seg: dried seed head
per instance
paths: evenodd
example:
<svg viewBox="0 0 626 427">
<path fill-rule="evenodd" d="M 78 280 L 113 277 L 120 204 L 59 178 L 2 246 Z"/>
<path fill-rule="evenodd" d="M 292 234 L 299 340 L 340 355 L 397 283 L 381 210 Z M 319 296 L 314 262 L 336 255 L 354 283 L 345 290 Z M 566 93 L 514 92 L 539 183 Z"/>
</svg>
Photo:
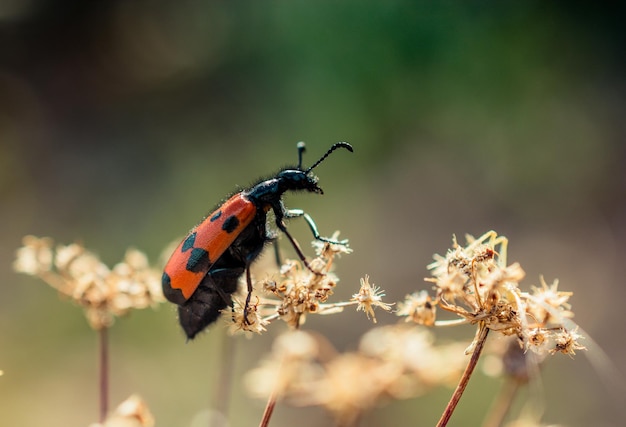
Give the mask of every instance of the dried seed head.
<svg viewBox="0 0 626 427">
<path fill-rule="evenodd" d="M 531 349 L 537 354 L 562 352 L 572 355 L 575 350 L 585 348 L 576 342 L 579 335 L 571 339 L 566 336 L 560 336 L 557 331 L 574 332 L 565 326 L 573 324 L 569 319 L 573 316 L 568 300 L 573 293 L 558 291 L 558 280 L 548 286 L 541 277 L 541 287 L 533 287 L 531 293 L 523 292 L 518 286 L 525 276 L 525 272 L 518 263 L 506 265 L 508 240 L 491 230 L 477 239 L 468 235 L 466 246 L 460 246 L 454 237 L 452 247 L 445 256 L 434 255 L 435 261 L 428 266 L 434 276 L 426 280 L 435 284 L 436 296 L 433 303 L 446 310 L 459 316 L 469 323 L 484 324 L 490 329 L 508 336 L 516 336 L 523 344 L 524 350 Z M 432 319 L 419 314 L 426 306 L 420 306 L 419 297 L 407 298 L 399 310 L 398 315 L 414 316 L 418 324 L 436 324 L 433 313 Z"/>
<path fill-rule="evenodd" d="M 586 347 L 580 344 L 577 340 L 584 338 L 582 335 L 578 334 L 576 330 L 569 330 L 563 329 L 556 334 L 554 338 L 555 343 L 553 348 L 550 350 L 550 354 L 554 354 L 558 352 L 569 355 L 571 357 L 575 355 L 575 350 L 586 350 Z"/>
<path fill-rule="evenodd" d="M 266 330 L 265 326 L 267 326 L 268 322 L 262 318 L 259 312 L 259 299 L 257 298 L 255 302 L 248 304 L 244 314 L 245 303 L 236 297 L 233 297 L 233 308 L 228 308 L 222 311 L 227 313 L 231 313 L 232 317 L 225 316 L 224 318 L 229 326 L 229 333 L 234 334 L 240 331 L 260 334 Z"/>
<path fill-rule="evenodd" d="M 313 245 L 320 248 L 320 256 L 309 261 L 309 268 L 305 267 L 301 261 L 288 259 L 281 265 L 278 273 L 265 272 L 266 278 L 258 283 L 255 287 L 271 297 L 258 298 L 257 303 L 250 312 L 257 317 L 254 324 L 242 324 L 237 316 L 242 317 L 242 306 L 235 306 L 235 321 L 236 327 L 231 327 L 231 330 L 250 330 L 250 326 L 258 326 L 254 331 L 259 333 L 265 330 L 265 326 L 271 321 L 280 318 L 293 328 L 297 328 L 305 322 L 307 314 L 328 314 L 341 311 L 341 307 L 334 306 L 330 307 L 326 303 L 336 287 L 338 279 L 330 270 L 334 256 L 338 254 L 352 252 L 342 245 L 325 243 L 316 240 Z M 240 295 L 239 299 L 244 300 L 244 296 Z M 333 238 L 338 237 L 336 232 Z"/>
<path fill-rule="evenodd" d="M 364 278 L 360 279 L 360 288 L 359 293 L 353 295 L 351 301 L 357 302 L 357 311 L 362 310 L 366 313 L 367 317 L 371 317 L 375 324 L 376 320 L 374 311 L 374 307 L 378 307 L 386 311 L 390 311 L 392 304 L 384 303 L 381 298 L 385 296 L 384 291 L 374 285 L 369 283 L 369 276 L 366 274 Z"/>
<path fill-rule="evenodd" d="M 540 287 L 532 286 L 532 294 L 533 298 L 529 304 L 528 313 L 539 323 L 546 324 L 561 323 L 563 318 L 571 318 L 574 314 L 570 311 L 571 305 L 567 302 L 574 293 L 570 292 L 557 291 L 559 283 L 556 279 L 551 285 L 547 285 L 543 277 L 540 277 Z"/>
<path fill-rule="evenodd" d="M 436 308 L 437 302 L 433 300 L 427 291 L 423 290 L 406 296 L 404 301 L 399 303 L 398 310 L 396 315 L 401 316 L 406 316 L 405 322 L 409 322 L 411 321 L 418 324 L 428 326 L 433 326 L 436 318 Z"/>
<path fill-rule="evenodd" d="M 48 238 L 39 239 L 32 236 L 26 236 L 23 241 L 24 246 L 18 250 L 14 267 L 16 271 L 39 277 L 62 294 L 69 297 L 74 301 L 85 308 L 85 314 L 92 328 L 99 329 L 111 326 L 116 316 L 121 316 L 133 309 L 140 309 L 155 305 L 163 301 L 159 271 L 150 268 L 146 256 L 136 249 L 130 249 L 126 252 L 124 260 L 111 270 L 99 260 L 97 256 L 78 244 L 60 245 L 53 251 L 52 240 Z"/>
<path fill-rule="evenodd" d="M 22 241 L 23 246 L 17 250 L 16 259 L 13 264 L 14 271 L 30 275 L 38 275 L 47 272 L 51 269 L 53 260 L 53 252 L 52 248 L 53 242 L 51 238 L 40 238 L 28 235 L 24 237 Z"/>
</svg>

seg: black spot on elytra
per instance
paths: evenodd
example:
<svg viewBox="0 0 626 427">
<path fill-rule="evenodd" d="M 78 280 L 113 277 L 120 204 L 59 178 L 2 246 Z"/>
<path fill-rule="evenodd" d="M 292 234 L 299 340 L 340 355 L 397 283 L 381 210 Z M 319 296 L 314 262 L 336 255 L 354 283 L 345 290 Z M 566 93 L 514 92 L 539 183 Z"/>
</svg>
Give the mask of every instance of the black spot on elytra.
<svg viewBox="0 0 626 427">
<path fill-rule="evenodd" d="M 166 298 L 173 303 L 180 305 L 185 303 L 186 299 L 183 294 L 181 290 L 179 289 L 172 288 L 171 283 L 171 277 L 165 272 L 162 277 L 162 287 L 163 293 Z"/>
<path fill-rule="evenodd" d="M 234 215 L 230 215 L 224 222 L 222 226 L 222 229 L 228 233 L 232 233 L 238 226 L 239 225 L 239 221 L 237 217 Z"/>
<path fill-rule="evenodd" d="M 171 288 L 171 280 L 170 276 L 166 273 L 164 272 L 162 276 L 162 285 L 165 289 L 165 287 Z"/>
<path fill-rule="evenodd" d="M 219 210 L 210 218 L 210 221 L 213 222 L 220 218 L 222 214 L 222 212 L 223 211 Z"/>
<path fill-rule="evenodd" d="M 184 241 L 181 250 L 183 252 L 185 252 L 194 247 L 197 232 L 194 232 L 189 235 Z"/>
<path fill-rule="evenodd" d="M 199 248 L 192 248 L 186 267 L 187 271 L 198 272 L 207 271 L 209 267 L 210 263 L 209 254 L 205 249 Z"/>
</svg>

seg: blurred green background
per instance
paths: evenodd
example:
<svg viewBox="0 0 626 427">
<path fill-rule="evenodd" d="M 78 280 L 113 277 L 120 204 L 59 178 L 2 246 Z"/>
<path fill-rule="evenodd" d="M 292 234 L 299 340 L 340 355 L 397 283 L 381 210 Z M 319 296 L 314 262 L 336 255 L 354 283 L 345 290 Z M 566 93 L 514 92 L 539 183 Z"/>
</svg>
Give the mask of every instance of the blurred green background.
<svg viewBox="0 0 626 427">
<path fill-rule="evenodd" d="M 387 301 L 400 301 L 408 292 L 429 287 L 423 280 L 433 253 L 445 253 L 453 233 L 479 235 L 492 228 L 510 238 L 509 262 L 519 261 L 527 273 L 526 286 L 559 278 L 562 289 L 576 292 L 572 298 L 577 322 L 594 338 L 616 366 L 602 364 L 615 379 L 626 372 L 623 316 L 626 223 L 625 68 L 623 8 L 579 2 L 405 2 L 401 1 L 281 2 L 19 1 L 0 2 L 0 338 L 0 424 L 4 426 L 84 426 L 97 421 L 96 338 L 80 311 L 36 279 L 12 273 L 11 262 L 24 234 L 50 236 L 62 244 L 80 240 L 112 266 L 130 245 L 146 251 L 154 263 L 167 243 L 182 235 L 227 194 L 296 161 L 295 142 L 305 140 L 308 148 L 304 163 L 309 164 L 337 140 L 351 141 L 356 153 L 338 152 L 316 170 L 326 195 L 287 195 L 286 205 L 309 211 L 325 236 L 339 228 L 355 252 L 336 264 L 341 281 L 335 300 L 349 299 L 364 274 L 387 291 Z M 222 333 L 216 327 L 193 343 L 185 343 L 171 304 L 143 311 L 117 321 L 111 332 L 111 406 L 137 391 L 146 399 L 160 426 L 195 426 L 211 404 Z M 601 350 L 587 340 L 590 351 L 575 358 L 555 357 L 544 370 L 545 421 L 572 426 L 613 426 L 622 423 L 618 391 L 605 385 L 590 360 L 601 357 Z M 248 398 L 239 380 L 271 346 L 272 337 L 286 326 L 276 323 L 266 335 L 249 340 L 238 338 L 230 419 L 233 426 L 257 425 L 265 403 Z M 425 398 L 391 403 L 372 412 L 361 425 L 434 425 L 451 392 L 442 389 Z M 340 350 L 354 349 L 361 334 L 372 326 L 363 315 L 352 312 L 310 319 L 305 327 L 325 333 Z M 470 384 L 451 425 L 479 425 L 500 383 L 475 377 Z M 278 405 L 272 425 L 322 426 L 330 421 L 319 409 L 294 409 Z M 292 221 L 290 229 L 303 243 L 311 239 L 302 221 Z M 439 334 L 472 340 L 473 328 Z M 379 324 L 395 323 L 396 317 L 379 312 Z"/>
</svg>

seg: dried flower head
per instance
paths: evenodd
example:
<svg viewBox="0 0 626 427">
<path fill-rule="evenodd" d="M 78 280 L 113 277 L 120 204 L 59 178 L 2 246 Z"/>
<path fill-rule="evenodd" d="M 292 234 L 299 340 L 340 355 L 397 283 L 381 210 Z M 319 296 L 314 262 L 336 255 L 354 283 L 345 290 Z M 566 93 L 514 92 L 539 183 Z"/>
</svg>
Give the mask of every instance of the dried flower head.
<svg viewBox="0 0 626 427">
<path fill-rule="evenodd" d="M 280 272 L 281 277 L 278 283 L 272 282 L 261 282 L 261 288 L 272 296 L 262 301 L 267 305 L 273 306 L 273 316 L 281 319 L 294 329 L 305 322 L 307 314 L 319 313 L 323 305 L 333 293 L 338 279 L 333 273 L 328 272 L 331 260 L 317 257 L 310 262 L 311 268 L 320 274 L 315 274 L 303 265 L 300 261 L 288 260 L 282 266 Z"/>
<path fill-rule="evenodd" d="M 13 264 L 14 271 L 32 275 L 44 274 L 52 269 L 53 263 L 53 251 L 52 247 L 53 243 L 52 239 L 48 238 L 39 238 L 35 236 L 28 235 L 23 238 L 23 246 L 16 251 L 16 259 Z"/>
<path fill-rule="evenodd" d="M 466 323 L 478 324 L 507 336 L 515 336 L 523 347 L 539 353 L 551 353 L 561 352 L 573 355 L 574 351 L 585 348 L 578 343 L 579 335 L 568 326 L 574 324 L 569 320 L 573 315 L 568 301 L 572 293 L 558 290 L 558 280 L 548 286 L 541 277 L 541 286 L 532 288 L 531 293 L 520 290 L 520 283 L 526 274 L 518 263 L 507 265 L 508 240 L 491 230 L 477 239 L 467 235 L 467 245 L 461 246 L 453 237 L 453 246 L 445 256 L 435 255 L 435 262 L 429 265 L 433 277 L 426 280 L 435 284 L 436 296 L 430 301 L 425 293 L 409 295 L 396 314 L 425 325 L 444 325 L 452 322 L 436 321 L 434 309 L 429 312 L 428 308 L 437 305 L 442 309 L 458 316 Z"/>
<path fill-rule="evenodd" d="M 564 328 L 554 334 L 554 346 L 549 350 L 550 354 L 554 354 L 558 352 L 569 355 L 570 357 L 574 356 L 576 350 L 586 350 L 586 347 L 580 344 L 578 340 L 584 337 L 578 333 L 576 329 L 572 330 L 568 330 Z"/>
<path fill-rule="evenodd" d="M 359 293 L 353 295 L 351 301 L 357 302 L 357 311 L 362 310 L 365 312 L 368 318 L 372 318 L 373 322 L 376 323 L 376 319 L 374 311 L 374 307 L 378 307 L 386 311 L 390 311 L 393 304 L 384 303 L 381 298 L 385 296 L 384 291 L 374 285 L 369 283 L 369 276 L 365 274 L 365 278 L 360 279 L 360 288 Z"/>
<path fill-rule="evenodd" d="M 398 310 L 396 313 L 399 316 L 405 316 L 405 322 L 411 321 L 418 324 L 428 326 L 433 326 L 436 318 L 436 309 L 437 301 L 430 296 L 427 291 L 423 290 L 406 296 L 404 301 L 399 303 Z"/>
<path fill-rule="evenodd" d="M 90 427 L 153 427 L 155 423 L 154 418 L 144 400 L 139 395 L 131 395 L 130 397 L 120 404 L 110 416 L 102 423 L 91 424 Z"/>
<path fill-rule="evenodd" d="M 340 312 L 347 306 L 353 305 L 375 319 L 374 314 L 374 307 L 379 307 L 386 311 L 390 311 L 390 305 L 382 301 L 383 291 L 369 283 L 369 276 L 361 280 L 361 288 L 349 302 L 328 303 L 339 280 L 331 270 L 335 258 L 342 254 L 348 254 L 352 252 L 346 245 L 323 242 L 317 240 L 313 242 L 318 256 L 309 261 L 309 269 L 302 261 L 287 259 L 276 273 L 265 272 L 266 278 L 256 283 L 255 287 L 263 296 L 254 295 L 250 300 L 255 303 L 248 306 L 248 322 L 243 318 L 244 304 L 235 303 L 233 316 L 234 324 L 231 328 L 231 332 L 263 332 L 266 325 L 279 318 L 293 328 L 298 328 L 304 323 L 308 314 L 332 314 Z M 242 301 L 247 297 L 241 293 L 235 301 Z M 337 239 L 339 233 L 335 233 L 332 238 Z M 239 289 L 246 289 L 245 284 Z"/>
<path fill-rule="evenodd" d="M 546 324 L 554 323 L 559 324 L 563 318 L 571 318 L 574 314 L 570 311 L 571 307 L 567 300 L 574 294 L 571 292 L 558 291 L 558 280 L 554 280 L 551 285 L 547 285 L 542 275 L 540 278 L 541 287 L 533 286 L 531 294 L 533 298 L 533 304 L 529 307 L 528 314 L 539 323 Z M 556 315 L 552 314 L 556 311 Z"/>
<path fill-rule="evenodd" d="M 229 331 L 232 335 L 239 331 L 247 332 L 252 332 L 260 334 L 266 330 L 265 326 L 269 324 L 269 322 L 263 319 L 258 310 L 259 304 L 259 300 L 257 297 L 256 302 L 248 304 L 245 317 L 244 314 L 244 309 L 245 303 L 236 297 L 233 297 L 233 309 L 230 308 L 223 310 L 232 314 L 232 317 L 226 320 L 229 326 Z"/>
<path fill-rule="evenodd" d="M 320 352 L 320 345 L 317 339 L 311 334 L 297 330 L 292 330 L 279 335 L 274 341 L 271 354 L 260 362 L 260 366 L 249 372 L 244 379 L 249 392 L 256 397 L 265 398 L 273 394 L 279 399 L 287 399 L 291 401 L 298 401 L 304 398 L 306 393 L 302 386 L 321 376 L 321 367 L 315 362 Z"/>
<path fill-rule="evenodd" d="M 338 425 L 352 425 L 359 416 L 379 403 L 385 396 L 385 391 L 390 388 L 391 383 L 398 377 L 398 368 L 394 366 L 363 355 L 358 353 L 345 353 L 334 358 L 323 365 L 323 374 L 315 381 L 308 384 L 308 399 L 304 401 L 307 405 L 321 406 L 331 413 L 336 420 Z"/>
<path fill-rule="evenodd" d="M 135 249 L 128 249 L 122 262 L 110 269 L 94 254 L 78 244 L 60 245 L 54 251 L 52 239 L 27 236 L 23 239 L 23 247 L 17 250 L 17 256 L 13 266 L 15 271 L 39 277 L 63 295 L 68 297 L 85 308 L 86 315 L 91 327 L 98 330 L 112 325 L 115 317 L 125 315 L 132 309 L 140 309 L 152 306 L 163 301 L 159 271 L 150 267 L 146 255 Z"/>
<path fill-rule="evenodd" d="M 358 351 L 338 354 L 320 337 L 300 330 L 280 335 L 276 340 L 271 355 L 263 360 L 259 366 L 246 375 L 246 384 L 251 393 L 257 397 L 266 398 L 272 394 L 282 400 L 298 406 L 321 406 L 331 413 L 340 425 L 350 425 L 366 411 L 389 399 L 406 399 L 423 393 L 431 387 L 448 383 L 461 371 L 463 360 L 462 350 L 458 345 L 434 347 L 432 334 L 428 330 L 396 326 L 389 326 L 374 329 L 363 336 Z"/>
</svg>

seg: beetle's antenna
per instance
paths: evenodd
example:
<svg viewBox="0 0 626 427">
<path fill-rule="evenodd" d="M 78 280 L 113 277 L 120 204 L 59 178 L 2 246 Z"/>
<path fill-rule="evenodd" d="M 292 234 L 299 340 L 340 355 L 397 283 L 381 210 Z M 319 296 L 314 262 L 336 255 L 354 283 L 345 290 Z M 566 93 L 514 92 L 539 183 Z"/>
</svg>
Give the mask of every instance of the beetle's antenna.
<svg viewBox="0 0 626 427">
<path fill-rule="evenodd" d="M 349 143 L 345 142 L 338 142 L 334 144 L 333 144 L 327 152 L 316 162 L 305 171 L 307 173 L 317 166 L 323 161 L 334 151 L 339 148 L 344 148 L 351 152 L 353 152 L 353 148 L 352 147 Z"/>
<path fill-rule="evenodd" d="M 303 154 L 304 153 L 306 149 L 305 142 L 301 141 L 297 143 L 298 155 L 298 165 L 297 169 L 300 170 L 302 170 L 302 166 Z"/>
</svg>

